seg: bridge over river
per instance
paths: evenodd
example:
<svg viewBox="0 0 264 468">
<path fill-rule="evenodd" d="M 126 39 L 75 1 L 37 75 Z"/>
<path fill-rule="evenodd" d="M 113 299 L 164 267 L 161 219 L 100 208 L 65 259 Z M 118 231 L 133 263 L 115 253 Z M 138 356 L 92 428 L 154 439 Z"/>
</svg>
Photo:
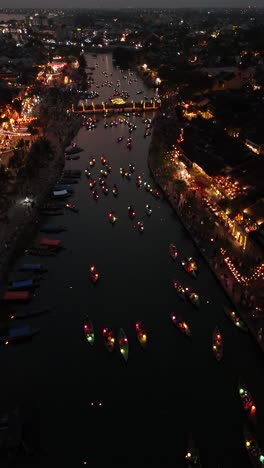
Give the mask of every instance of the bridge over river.
<svg viewBox="0 0 264 468">
<path fill-rule="evenodd" d="M 104 101 L 100 104 L 95 104 L 93 102 L 88 106 L 83 103 L 76 108 L 73 104 L 72 107 L 72 112 L 77 113 L 102 113 L 107 114 L 107 112 L 113 112 L 136 111 L 140 111 L 144 112 L 149 111 L 154 111 L 159 109 L 161 105 L 153 101 L 146 102 L 144 101 L 136 102 L 132 100 L 132 101 L 121 104 L 117 104 L 109 103 Z"/>
</svg>

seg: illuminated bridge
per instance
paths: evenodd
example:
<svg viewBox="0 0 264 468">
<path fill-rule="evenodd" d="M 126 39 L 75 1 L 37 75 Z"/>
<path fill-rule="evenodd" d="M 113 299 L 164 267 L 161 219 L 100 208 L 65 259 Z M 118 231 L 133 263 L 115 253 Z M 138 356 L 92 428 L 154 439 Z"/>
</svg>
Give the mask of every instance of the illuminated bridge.
<svg viewBox="0 0 264 468">
<path fill-rule="evenodd" d="M 109 112 L 113 113 L 115 112 L 132 111 L 144 111 L 142 112 L 149 111 L 158 110 L 161 105 L 153 101 L 146 102 L 144 101 L 137 102 L 133 101 L 127 102 L 124 101 L 120 102 L 104 102 L 104 101 L 100 104 L 94 104 L 92 101 L 90 105 L 86 106 L 82 102 L 81 106 L 76 107 L 75 108 L 73 104 L 71 110 L 75 113 L 96 113 L 100 112 L 106 114 Z"/>
</svg>

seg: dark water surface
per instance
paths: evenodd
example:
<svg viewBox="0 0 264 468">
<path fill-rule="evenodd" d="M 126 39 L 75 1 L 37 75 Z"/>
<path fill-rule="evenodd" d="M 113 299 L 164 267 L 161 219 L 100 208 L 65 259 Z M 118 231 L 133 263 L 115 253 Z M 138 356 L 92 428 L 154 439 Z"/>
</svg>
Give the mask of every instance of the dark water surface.
<svg viewBox="0 0 264 468">
<path fill-rule="evenodd" d="M 125 148 L 129 128 L 122 126 L 104 129 L 104 120 L 101 115 L 97 128 L 91 132 L 81 128 L 76 141 L 84 150 L 79 161 L 66 162 L 66 168 L 86 168 L 90 157 L 97 158 L 92 174 L 98 179 L 101 166 L 100 157 L 104 153 L 113 167 L 106 184 L 111 188 L 115 182 L 119 189 L 118 199 L 110 193 L 106 197 L 97 186 L 100 197 L 97 203 L 93 200 L 87 180 L 83 174 L 72 200 L 80 209 L 79 214 L 68 212 L 63 216 L 47 221 L 67 225 L 68 231 L 59 235 L 66 247 L 56 258 L 40 259 L 49 268 L 32 304 L 51 304 L 54 312 L 34 319 L 31 323 L 41 328 L 40 333 L 33 341 L 16 347 L 11 346 L 1 351 L 1 405 L 17 403 L 27 412 L 26 417 L 41 448 L 40 455 L 26 461 L 19 461 L 16 466 L 82 466 L 85 460 L 88 467 L 114 466 L 131 467 L 184 467 L 188 432 L 192 431 L 200 450 L 204 468 L 216 468 L 221 462 L 224 467 L 250 467 L 244 446 L 243 427 L 246 420 L 238 395 L 238 380 L 240 376 L 246 381 L 254 397 L 258 414 L 256 433 L 259 442 L 264 446 L 263 357 L 252 339 L 235 328 L 224 315 L 221 305 L 229 304 L 221 288 L 166 201 L 156 200 L 142 188 L 136 188 L 135 179 L 139 174 L 153 185 L 147 166 L 147 156 L 150 140 L 143 138 L 145 127 L 141 118 L 131 117 L 138 127 L 132 134 L 132 151 Z M 126 366 L 117 348 L 112 355 L 105 350 L 102 335 L 103 326 L 109 326 L 116 332 L 123 326 L 129 341 L 129 359 Z M 171 283 L 173 277 L 186 285 L 190 285 L 201 295 L 202 305 L 199 311 L 177 298 Z M 112 67 L 111 56 L 89 57 L 89 67 L 97 60 L 99 67 L 94 73 L 97 82 L 104 81 L 103 70 L 107 68 L 113 72 L 112 82 L 124 75 Z M 191 326 L 193 339 L 189 340 L 180 334 L 170 322 L 169 315 L 172 311 L 180 312 Z M 224 345 L 224 360 L 218 364 L 212 353 L 211 337 L 216 324 L 221 329 Z M 180 266 L 180 259 L 187 255 L 193 255 L 198 261 L 200 272 L 197 280 L 191 279 Z M 142 320 L 148 332 L 149 346 L 143 352 L 135 338 L 135 320 Z M 86 314 L 92 319 L 95 329 L 95 343 L 93 348 L 84 340 L 83 319 Z M 132 160 L 137 168 L 130 182 L 118 173 L 121 165 L 126 168 Z M 94 262 L 100 274 L 100 280 L 95 287 L 90 283 L 89 268 Z M 140 80 L 126 88 L 135 99 L 138 88 L 150 95 Z M 172 241 L 177 245 L 179 254 L 175 264 L 168 256 L 168 246 Z M 144 219 L 145 231 L 142 236 L 134 226 L 137 219 Z M 137 214 L 135 221 L 128 219 L 127 208 L 132 203 Z M 113 209 L 119 219 L 113 227 L 109 222 L 107 215 Z M 149 219 L 144 215 L 147 202 L 154 210 Z M 25 256 L 19 263 L 37 259 Z M 114 90 L 102 89 L 106 97 Z M 118 144 L 116 139 L 124 135 L 124 141 Z"/>
</svg>

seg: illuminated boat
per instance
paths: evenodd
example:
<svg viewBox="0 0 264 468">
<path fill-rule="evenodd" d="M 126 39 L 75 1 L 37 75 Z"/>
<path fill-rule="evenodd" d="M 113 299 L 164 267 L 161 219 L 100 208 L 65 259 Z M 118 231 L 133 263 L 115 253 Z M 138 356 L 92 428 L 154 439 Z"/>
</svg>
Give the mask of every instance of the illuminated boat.
<svg viewBox="0 0 264 468">
<path fill-rule="evenodd" d="M 128 214 L 130 219 L 133 220 L 135 218 L 136 214 L 136 213 L 131 205 L 130 207 L 129 205 L 128 210 Z"/>
<path fill-rule="evenodd" d="M 107 186 L 105 185 L 103 185 L 102 188 L 103 193 L 106 195 L 108 194 L 109 190 Z"/>
<path fill-rule="evenodd" d="M 123 137 L 119 137 L 117 140 L 118 144 L 119 143 L 123 140 Z"/>
<path fill-rule="evenodd" d="M 111 167 L 109 163 L 108 162 L 105 166 L 107 173 L 110 173 L 111 171 Z"/>
<path fill-rule="evenodd" d="M 91 281 L 95 284 L 96 284 L 99 278 L 99 275 L 97 271 L 95 266 L 93 264 L 90 268 L 90 275 Z"/>
<path fill-rule="evenodd" d="M 214 355 L 217 361 L 218 361 L 219 363 L 223 356 L 223 344 L 222 337 L 219 331 L 218 327 L 216 327 L 213 333 L 212 340 L 212 347 Z"/>
<path fill-rule="evenodd" d="M 96 202 L 99 198 L 99 195 L 97 191 L 95 190 L 93 190 L 92 193 L 93 198 Z"/>
<path fill-rule="evenodd" d="M 146 190 L 146 191 L 150 192 L 151 188 L 150 184 L 146 182 L 144 182 L 144 187 Z"/>
<path fill-rule="evenodd" d="M 187 324 L 178 314 L 170 313 L 170 318 L 173 324 L 185 335 L 190 337 L 191 336 L 191 332 L 189 327 Z"/>
<path fill-rule="evenodd" d="M 90 159 L 89 163 L 90 167 L 93 167 L 95 164 L 96 160 L 93 158 L 91 159 Z"/>
<path fill-rule="evenodd" d="M 107 170 L 102 169 L 101 168 L 100 173 L 103 177 L 107 178 L 108 173 Z"/>
<path fill-rule="evenodd" d="M 94 328 L 92 322 L 92 321 L 87 318 L 86 318 L 84 322 L 83 329 L 84 329 L 84 333 L 87 341 L 91 346 L 94 344 L 95 335 L 94 334 Z"/>
<path fill-rule="evenodd" d="M 192 305 L 198 309 L 199 309 L 200 305 L 201 305 L 199 295 L 194 292 L 192 288 L 188 287 L 189 288 L 185 288 L 185 292 L 186 296 L 189 300 Z"/>
<path fill-rule="evenodd" d="M 85 176 L 89 179 L 91 175 L 91 172 L 87 169 L 85 169 Z"/>
<path fill-rule="evenodd" d="M 114 349 L 115 343 L 115 339 L 112 330 L 108 328 L 104 328 L 103 331 L 102 331 L 105 344 L 106 349 L 110 352 L 112 352 Z"/>
<path fill-rule="evenodd" d="M 119 171 L 122 176 L 124 176 L 126 172 L 124 168 L 122 167 L 120 167 Z"/>
<path fill-rule="evenodd" d="M 137 226 L 138 229 L 140 233 L 143 233 L 144 231 L 144 223 L 142 221 L 138 221 Z"/>
<path fill-rule="evenodd" d="M 95 186 L 97 182 L 96 179 L 92 179 L 91 181 L 90 179 L 89 185 L 90 189 L 93 189 Z"/>
<path fill-rule="evenodd" d="M 115 215 L 113 211 L 111 211 L 108 215 L 109 222 L 112 224 L 115 224 L 116 220 L 117 222 L 117 217 Z"/>
<path fill-rule="evenodd" d="M 158 199 L 159 197 L 160 199 L 160 193 L 156 188 L 152 188 L 150 191 L 150 192 L 154 198 Z"/>
<path fill-rule="evenodd" d="M 253 399 L 245 383 L 240 379 L 239 384 L 239 394 L 242 405 L 246 413 L 250 419 L 254 420 L 256 417 L 256 407 L 254 403 Z"/>
<path fill-rule="evenodd" d="M 11 343 L 16 343 L 23 342 L 32 338 L 35 334 L 39 333 L 40 329 L 31 327 L 31 325 L 26 324 L 26 325 L 18 327 L 13 327 L 9 329 L 6 333 L 6 335 L 2 335 L 0 338 L 0 344 L 2 344 L 6 346 L 10 344 Z"/>
<path fill-rule="evenodd" d="M 171 282 L 173 282 L 173 286 L 177 293 L 180 298 L 184 300 L 186 296 L 185 295 L 185 289 L 178 281 L 174 280 Z"/>
<path fill-rule="evenodd" d="M 150 205 L 147 204 L 145 207 L 146 214 L 149 216 L 152 214 L 152 207 L 151 209 Z"/>
<path fill-rule="evenodd" d="M 101 188 L 103 185 L 105 185 L 106 182 L 104 178 L 99 177 L 98 181 Z"/>
<path fill-rule="evenodd" d="M 65 205 L 65 209 L 66 208 L 71 211 L 77 213 L 79 213 L 79 209 L 74 205 L 70 203 L 66 203 Z"/>
<path fill-rule="evenodd" d="M 244 430 L 245 447 L 249 456 L 252 466 L 258 468 L 264 467 L 264 451 L 263 454 L 258 444 L 252 435 L 247 427 L 245 425 Z"/>
<path fill-rule="evenodd" d="M 224 311 L 226 315 L 233 323 L 236 327 L 247 333 L 248 331 L 248 329 L 246 325 L 241 319 L 235 311 L 224 306 Z"/>
<path fill-rule="evenodd" d="M 141 176 L 137 176 L 136 181 L 136 183 L 137 187 L 141 187 L 143 183 Z"/>
<path fill-rule="evenodd" d="M 117 187 L 115 183 L 112 190 L 112 192 L 115 197 L 117 197 L 119 192 Z"/>
<path fill-rule="evenodd" d="M 198 468 L 202 468 L 199 452 L 195 444 L 193 439 L 192 434 L 189 434 L 188 442 L 188 446 L 186 456 L 185 454 L 185 459 L 187 463 L 188 468 L 192 468 L 194 466 Z"/>
<path fill-rule="evenodd" d="M 177 252 L 176 246 L 175 245 L 171 243 L 169 246 L 169 254 L 171 258 L 175 261 L 177 257 L 178 253 Z"/>
<path fill-rule="evenodd" d="M 135 325 L 137 336 L 137 338 L 142 348 L 145 349 L 147 345 L 147 335 L 145 330 L 142 324 L 142 322 L 138 321 Z"/>
<path fill-rule="evenodd" d="M 128 340 L 123 328 L 120 328 L 118 335 L 118 343 L 121 355 L 122 355 L 125 361 L 126 363 L 128 359 L 128 350 L 129 352 Z"/>
<path fill-rule="evenodd" d="M 126 171 L 124 175 L 125 176 L 127 180 L 131 180 L 131 173 L 127 171 Z"/>
<path fill-rule="evenodd" d="M 135 168 L 134 164 L 130 163 L 129 165 L 129 169 L 131 173 L 134 173 L 135 172 Z"/>
<path fill-rule="evenodd" d="M 194 278 L 198 278 L 197 277 L 196 269 L 193 267 L 193 263 L 189 262 L 189 260 L 187 259 L 183 259 L 181 262 L 181 264 L 185 271 L 189 274 Z"/>
<path fill-rule="evenodd" d="M 105 156 L 101 156 L 101 161 L 102 165 L 105 165 L 108 161 L 106 157 Z"/>
</svg>

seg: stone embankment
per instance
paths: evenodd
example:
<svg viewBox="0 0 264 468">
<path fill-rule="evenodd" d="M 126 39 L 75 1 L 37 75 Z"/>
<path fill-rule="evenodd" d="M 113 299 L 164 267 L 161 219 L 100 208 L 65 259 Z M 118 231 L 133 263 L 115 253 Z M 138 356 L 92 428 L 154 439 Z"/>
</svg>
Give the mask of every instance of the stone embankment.
<svg viewBox="0 0 264 468">
<path fill-rule="evenodd" d="M 54 151 L 54 157 L 47 167 L 42 168 L 39 172 L 38 176 L 33 179 L 22 187 L 17 187 L 18 193 L 13 200 L 7 215 L 8 223 L 0 221 L 0 279 L 6 279 L 9 266 L 12 261 L 18 254 L 25 247 L 36 231 L 38 223 L 38 208 L 47 197 L 60 177 L 65 162 L 64 151 L 78 132 L 81 125 L 81 121 L 80 117 L 71 115 L 70 118 L 64 118 L 51 120 L 46 130 L 45 136 L 50 142 Z M 34 202 L 30 204 L 23 204 L 24 197 L 28 197 Z"/>
</svg>

